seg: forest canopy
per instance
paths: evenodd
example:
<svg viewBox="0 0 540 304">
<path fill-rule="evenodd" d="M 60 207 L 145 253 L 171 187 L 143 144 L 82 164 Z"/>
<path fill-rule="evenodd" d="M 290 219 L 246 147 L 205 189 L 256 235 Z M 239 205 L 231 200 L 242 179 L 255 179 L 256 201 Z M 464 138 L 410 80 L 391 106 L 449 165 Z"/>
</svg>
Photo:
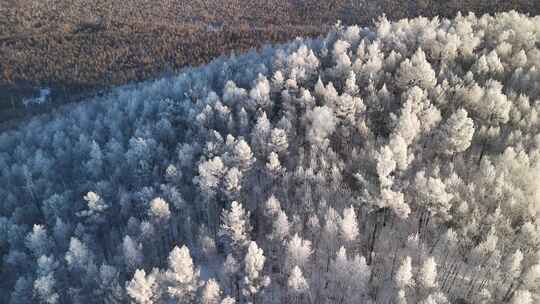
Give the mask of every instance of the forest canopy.
<svg viewBox="0 0 540 304">
<path fill-rule="evenodd" d="M 418 18 L 390 22 L 382 16 L 373 28 L 338 25 L 321 39 L 301 39 L 238 56 L 218 59 L 205 66 L 187 69 L 175 76 L 116 89 L 107 96 L 63 108 L 61 112 L 37 117 L 0 137 L 0 303 L 207 303 L 436 303 L 540 303 L 540 18 L 509 12 L 493 16 L 457 15 L 454 19 Z"/>
</svg>

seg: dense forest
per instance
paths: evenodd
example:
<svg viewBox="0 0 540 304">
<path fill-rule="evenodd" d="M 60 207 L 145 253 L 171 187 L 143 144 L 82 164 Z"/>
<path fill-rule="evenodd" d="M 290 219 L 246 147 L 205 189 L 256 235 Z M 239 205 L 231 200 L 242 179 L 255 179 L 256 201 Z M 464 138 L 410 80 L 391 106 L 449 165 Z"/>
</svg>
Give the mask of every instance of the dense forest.
<svg viewBox="0 0 540 304">
<path fill-rule="evenodd" d="M 371 26 L 378 16 L 385 14 L 390 21 L 420 16 L 431 17 L 453 17 L 459 12 L 466 14 L 472 12 L 478 15 L 514 10 L 533 15 L 540 14 L 540 2 L 527 0 L 279 0 L 124 0 L 2 0 L 0 7 L 0 130 L 4 130 L 31 116 L 50 111 L 63 104 L 83 100 L 119 85 L 157 78 L 177 72 L 184 67 L 202 64 L 223 55 L 228 56 L 233 52 L 239 53 L 268 44 L 283 43 L 298 37 L 318 37 L 327 33 L 330 27 L 339 20 L 348 25 Z M 51 89 L 46 105 L 25 107 L 24 99 L 38 96 L 41 88 Z"/>
<path fill-rule="evenodd" d="M 502 303 L 525 304 L 540 303 L 540 17 L 530 17 L 513 11 L 494 15 L 458 14 L 454 19 L 421 17 L 392 22 L 381 16 L 372 27 L 337 25 L 321 39 L 297 39 L 289 43 L 217 60 L 170 77 L 115 89 L 110 94 L 37 117 L 0 136 L 0 303 L 136 303 L 140 304 L 183 303 L 291 303 L 304 304 L 343 303 Z"/>
</svg>

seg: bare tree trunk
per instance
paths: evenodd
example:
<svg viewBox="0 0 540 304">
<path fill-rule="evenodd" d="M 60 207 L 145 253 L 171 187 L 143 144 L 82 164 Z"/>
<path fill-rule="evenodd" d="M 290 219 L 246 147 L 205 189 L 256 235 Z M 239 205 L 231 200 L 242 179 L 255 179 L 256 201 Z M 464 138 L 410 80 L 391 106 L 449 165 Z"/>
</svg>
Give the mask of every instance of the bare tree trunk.
<svg viewBox="0 0 540 304">
<path fill-rule="evenodd" d="M 377 212 L 376 218 L 376 222 L 374 226 L 371 238 L 369 245 L 367 257 L 367 264 L 370 265 L 372 264 L 372 252 L 373 254 L 376 239 L 378 230 L 379 228 L 379 216 Z"/>
</svg>

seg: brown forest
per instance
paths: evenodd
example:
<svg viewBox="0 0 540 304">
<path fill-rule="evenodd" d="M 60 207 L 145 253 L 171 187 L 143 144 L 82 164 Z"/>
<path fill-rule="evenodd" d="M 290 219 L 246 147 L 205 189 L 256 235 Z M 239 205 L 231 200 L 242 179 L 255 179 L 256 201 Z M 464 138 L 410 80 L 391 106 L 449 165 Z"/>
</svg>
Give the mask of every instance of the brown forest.
<svg viewBox="0 0 540 304">
<path fill-rule="evenodd" d="M 21 97 L 33 93 L 40 87 L 50 87 L 56 104 L 79 100 L 102 89 L 135 81 L 153 78 L 189 65 L 199 65 L 219 56 L 260 47 L 265 44 L 283 42 L 298 36 L 316 37 L 326 32 L 338 19 L 347 24 L 367 25 L 384 13 L 390 20 L 418 16 L 453 16 L 458 12 L 493 13 L 512 9 L 535 16 L 540 10 L 540 2 L 527 0 L 451 0 L 447 1 L 425 0 L 341 0 L 329 1 L 307 0 L 257 0 L 253 1 L 233 0 L 162 0 L 158 1 L 138 0 L 115 1 L 109 0 L 3 0 L 0 8 L 0 121 L 4 122 L 47 109 L 23 109 L 20 103 Z"/>
</svg>

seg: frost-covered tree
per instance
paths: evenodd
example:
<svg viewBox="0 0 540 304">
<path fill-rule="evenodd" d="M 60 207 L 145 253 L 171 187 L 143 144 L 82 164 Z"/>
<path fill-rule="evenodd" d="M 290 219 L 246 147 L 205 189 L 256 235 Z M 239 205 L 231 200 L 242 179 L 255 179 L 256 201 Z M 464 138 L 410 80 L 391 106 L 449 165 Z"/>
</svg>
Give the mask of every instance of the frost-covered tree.
<svg viewBox="0 0 540 304">
<path fill-rule="evenodd" d="M 51 245 L 51 240 L 47 234 L 44 226 L 42 225 L 34 224 L 32 231 L 26 237 L 25 241 L 26 245 L 36 257 L 39 257 L 47 254 L 50 249 Z"/>
<path fill-rule="evenodd" d="M 221 290 L 219 284 L 213 279 L 209 279 L 205 284 L 202 290 L 201 299 L 201 303 L 206 304 L 219 304 L 220 302 L 221 294 Z"/>
<path fill-rule="evenodd" d="M 150 203 L 150 207 L 148 211 L 149 216 L 159 222 L 163 222 L 167 221 L 170 217 L 171 216 L 171 212 L 169 208 L 169 204 L 164 200 L 163 199 L 158 197 L 158 198 L 153 199 Z"/>
<path fill-rule="evenodd" d="M 230 245 L 233 251 L 239 254 L 243 249 L 249 245 L 251 228 L 249 220 L 249 212 L 244 210 L 241 204 L 235 201 L 231 203 L 229 210 L 224 210 L 221 216 L 221 224 L 219 232 L 219 235 L 225 238 Z"/>
<path fill-rule="evenodd" d="M 199 286 L 199 270 L 196 269 L 192 259 L 188 248 L 185 245 L 180 248 L 176 245 L 170 253 L 168 259 L 168 267 L 164 275 L 165 277 L 167 288 L 167 292 L 170 297 L 176 301 L 183 302 L 188 302 L 193 301 L 196 297 L 196 292 Z"/>
<path fill-rule="evenodd" d="M 431 89 L 437 84 L 436 74 L 431 65 L 426 59 L 426 55 L 422 48 L 418 48 L 410 59 L 405 59 L 400 65 L 398 74 L 396 80 L 396 82 L 399 87 L 404 89 L 409 87 L 418 86 L 424 89 Z"/>
<path fill-rule="evenodd" d="M 343 210 L 343 216 L 340 222 L 340 234 L 343 239 L 347 242 L 352 242 L 358 237 L 359 233 L 357 219 L 356 214 L 354 208 L 350 207 Z"/>
<path fill-rule="evenodd" d="M 291 271 L 289 276 L 288 278 L 287 285 L 289 289 L 289 292 L 294 296 L 307 292 L 309 288 L 308 282 L 307 282 L 302 273 L 301 269 L 297 266 L 295 266 Z"/>
<path fill-rule="evenodd" d="M 459 109 L 443 124 L 437 137 L 437 143 L 441 152 L 451 155 L 455 153 L 459 153 L 464 151 L 470 147 L 474 132 L 474 121 L 468 117 L 467 112 L 463 109 Z"/>
<path fill-rule="evenodd" d="M 136 243 L 128 234 L 123 238 L 122 246 L 124 257 L 125 262 L 128 268 L 132 270 L 136 269 L 141 264 L 143 260 L 143 256 L 141 250 L 141 245 Z"/>
<path fill-rule="evenodd" d="M 156 293 L 157 285 L 156 278 L 152 274 L 146 275 L 146 271 L 139 269 L 135 271 L 132 279 L 127 283 L 126 287 L 126 291 L 129 296 L 135 303 L 140 304 L 151 304 L 156 303 Z"/>
<path fill-rule="evenodd" d="M 325 106 L 323 107 L 316 107 L 305 116 L 310 121 L 310 125 L 308 133 L 308 140 L 314 144 L 320 145 L 334 132 L 336 124 L 336 119 L 331 109 Z"/>
<path fill-rule="evenodd" d="M 309 259 L 312 253 L 312 246 L 311 241 L 300 238 L 298 234 L 295 234 L 289 241 L 287 245 L 287 264 L 291 267 L 298 266 L 302 267 L 306 265 L 309 261 Z"/>
<path fill-rule="evenodd" d="M 244 263 L 244 271 L 245 275 L 243 279 L 243 286 L 242 293 L 246 300 L 252 303 L 255 302 L 257 295 L 261 290 L 262 288 L 267 287 L 270 283 L 270 278 L 262 273 L 264 265 L 266 258 L 262 249 L 259 248 L 256 243 L 252 241 L 249 244 L 247 252 L 245 256 Z"/>
</svg>

